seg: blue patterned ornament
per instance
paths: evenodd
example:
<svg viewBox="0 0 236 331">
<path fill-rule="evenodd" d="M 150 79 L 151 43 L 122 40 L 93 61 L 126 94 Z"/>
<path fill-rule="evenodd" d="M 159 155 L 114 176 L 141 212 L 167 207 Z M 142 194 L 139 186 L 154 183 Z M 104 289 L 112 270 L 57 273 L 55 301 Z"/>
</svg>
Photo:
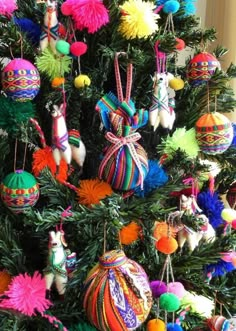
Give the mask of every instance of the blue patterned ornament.
<svg viewBox="0 0 236 331">
<path fill-rule="evenodd" d="M 40 87 L 40 79 L 39 72 L 33 64 L 26 60 L 19 58 L 10 61 L 3 70 L 2 75 L 2 87 L 7 96 L 16 101 L 23 102 L 32 100 L 38 94 Z"/>
</svg>

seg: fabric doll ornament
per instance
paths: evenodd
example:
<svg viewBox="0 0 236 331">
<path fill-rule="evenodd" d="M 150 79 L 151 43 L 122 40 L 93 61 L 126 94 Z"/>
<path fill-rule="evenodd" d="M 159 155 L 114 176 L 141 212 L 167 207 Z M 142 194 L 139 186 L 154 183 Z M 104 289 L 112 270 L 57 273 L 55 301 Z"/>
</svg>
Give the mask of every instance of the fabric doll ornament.
<svg viewBox="0 0 236 331">
<path fill-rule="evenodd" d="M 84 285 L 85 291 L 83 305 L 90 323 L 94 325 L 99 330 L 122 331 L 135 330 L 144 322 L 148 315 L 152 305 L 152 295 L 147 276 L 141 266 L 134 261 L 127 258 L 122 250 L 114 250 L 106 252 L 103 256 L 99 258 L 99 263 L 91 270 L 86 279 Z"/>
<path fill-rule="evenodd" d="M 132 79 L 132 64 L 129 62 L 127 69 L 127 77 L 126 96 L 124 99 L 120 75 L 118 60 L 118 55 L 127 53 L 117 53 L 115 57 L 115 71 L 116 77 L 118 98 L 113 94 L 111 92 L 106 95 L 97 103 L 96 110 L 98 110 L 102 121 L 107 131 L 108 131 L 105 136 L 109 143 L 99 167 L 99 177 L 109 183 L 114 189 L 128 191 L 140 185 L 142 190 L 143 186 L 143 182 L 148 172 L 148 161 L 146 152 L 143 148 L 137 141 L 141 138 L 140 134 L 134 131 L 147 123 L 147 111 L 140 109 L 136 111 L 134 104 L 130 98 Z"/>
</svg>

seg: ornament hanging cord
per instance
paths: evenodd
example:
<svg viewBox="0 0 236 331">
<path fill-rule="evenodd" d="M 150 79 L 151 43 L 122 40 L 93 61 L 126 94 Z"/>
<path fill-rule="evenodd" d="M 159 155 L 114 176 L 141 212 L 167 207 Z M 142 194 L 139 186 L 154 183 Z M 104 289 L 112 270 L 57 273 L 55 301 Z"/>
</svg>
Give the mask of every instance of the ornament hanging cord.
<svg viewBox="0 0 236 331">
<path fill-rule="evenodd" d="M 16 138 L 15 142 L 14 157 L 14 172 L 16 172 L 16 159 L 17 153 L 18 141 Z M 25 166 L 26 157 L 27 147 L 27 142 L 25 142 L 24 152 L 23 159 L 22 170 L 24 170 Z"/>
</svg>

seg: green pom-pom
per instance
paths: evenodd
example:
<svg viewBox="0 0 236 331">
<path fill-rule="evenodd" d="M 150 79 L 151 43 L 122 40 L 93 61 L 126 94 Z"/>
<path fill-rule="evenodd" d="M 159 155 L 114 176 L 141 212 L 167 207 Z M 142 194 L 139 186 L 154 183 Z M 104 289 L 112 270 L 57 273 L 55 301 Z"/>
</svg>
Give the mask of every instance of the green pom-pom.
<svg viewBox="0 0 236 331">
<path fill-rule="evenodd" d="M 179 149 L 184 152 L 185 152 L 187 156 L 191 159 L 197 157 L 199 150 L 200 152 L 199 146 L 196 139 L 196 133 L 194 128 L 191 129 L 186 131 L 186 129 L 184 128 L 180 128 L 176 129 L 172 136 L 167 135 L 167 138 L 162 140 L 161 148 L 163 149 L 163 153 L 168 155 L 168 159 L 172 159 L 175 155 L 176 151 Z"/>
<path fill-rule="evenodd" d="M 179 309 L 180 305 L 180 301 L 178 297 L 174 294 L 172 293 L 165 293 L 160 296 L 160 308 L 166 310 L 168 312 L 174 312 Z"/>
<path fill-rule="evenodd" d="M 36 63 L 38 70 L 42 73 L 46 74 L 51 80 L 55 78 L 56 77 L 62 77 L 65 73 L 69 73 L 72 62 L 71 58 L 65 55 L 66 56 L 57 56 L 48 48 L 46 48 L 42 53 L 42 55 L 36 58 Z"/>
<path fill-rule="evenodd" d="M 0 128 L 5 131 L 9 134 L 13 136 L 16 136 L 18 132 L 22 131 L 22 126 L 28 122 L 29 118 L 34 117 L 35 113 L 35 110 L 33 105 L 30 101 L 22 103 L 15 101 L 14 101 L 9 98 L 3 96 L 1 97 L 0 98 Z"/>
<path fill-rule="evenodd" d="M 56 44 L 56 49 L 60 54 L 67 55 L 70 53 L 70 44 L 67 42 L 63 40 L 58 40 Z"/>
<path fill-rule="evenodd" d="M 80 323 L 71 327 L 69 330 L 70 331 L 97 331 L 97 329 L 89 324 L 82 322 L 84 323 Z"/>
</svg>

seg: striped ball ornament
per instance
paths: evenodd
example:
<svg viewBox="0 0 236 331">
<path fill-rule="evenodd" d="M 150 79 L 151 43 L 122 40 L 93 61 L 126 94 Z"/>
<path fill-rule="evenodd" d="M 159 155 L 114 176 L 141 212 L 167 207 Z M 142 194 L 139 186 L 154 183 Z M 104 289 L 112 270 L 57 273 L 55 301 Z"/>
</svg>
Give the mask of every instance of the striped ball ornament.
<svg viewBox="0 0 236 331">
<path fill-rule="evenodd" d="M 227 117 L 222 114 L 217 112 L 205 114 L 200 117 L 196 123 L 196 138 L 198 142 L 200 148 L 203 153 L 213 155 L 224 153 L 230 146 L 233 138 L 233 128 L 231 123 Z"/>
<path fill-rule="evenodd" d="M 107 251 L 99 260 L 99 263 L 91 270 L 85 282 L 85 292 L 83 305 L 89 320 L 97 329 L 102 331 L 106 330 L 113 331 L 125 331 L 134 330 L 140 326 L 146 319 L 150 311 L 152 304 L 152 296 L 147 275 L 139 264 L 132 260 L 127 258 L 122 250 Z"/>
<path fill-rule="evenodd" d="M 25 212 L 30 208 L 35 205 L 39 197 L 39 186 L 34 176 L 26 171 L 18 170 L 14 172 L 7 175 L 3 180 L 1 184 L 1 198 L 4 203 L 12 212 L 16 214 Z"/>
</svg>

